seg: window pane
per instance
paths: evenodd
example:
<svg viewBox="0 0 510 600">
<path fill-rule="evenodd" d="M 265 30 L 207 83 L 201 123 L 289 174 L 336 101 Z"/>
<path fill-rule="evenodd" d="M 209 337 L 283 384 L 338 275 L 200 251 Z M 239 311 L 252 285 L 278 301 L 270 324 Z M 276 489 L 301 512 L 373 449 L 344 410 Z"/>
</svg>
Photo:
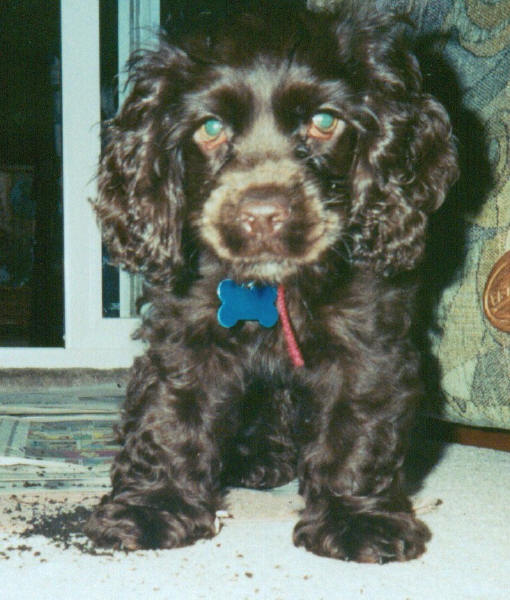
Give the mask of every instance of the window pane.
<svg viewBox="0 0 510 600">
<path fill-rule="evenodd" d="M 159 19 L 160 11 L 159 0 L 100 0 L 100 59 L 101 81 L 101 111 L 103 121 L 111 118 L 115 115 L 127 92 L 126 87 L 127 80 L 126 65 L 130 53 L 140 48 L 152 47 L 159 28 Z M 142 293 L 143 277 L 130 275 L 112 266 L 109 262 L 107 249 L 103 248 L 102 274 L 103 288 L 103 316 L 129 318 L 137 316 L 136 302 Z"/>
<path fill-rule="evenodd" d="M 101 117 L 102 123 L 115 116 L 118 108 L 118 57 L 117 24 L 118 19 L 117 0 L 101 0 L 100 5 L 100 53 Z M 108 251 L 103 247 L 102 274 L 102 291 L 103 317 L 120 317 L 119 279 L 119 270 L 109 264 Z"/>
<path fill-rule="evenodd" d="M 19 0 L 0 3 L 0 124 L 0 346 L 63 346 L 64 324 L 63 291 L 63 247 L 61 110 L 60 3 L 56 0 Z"/>
</svg>

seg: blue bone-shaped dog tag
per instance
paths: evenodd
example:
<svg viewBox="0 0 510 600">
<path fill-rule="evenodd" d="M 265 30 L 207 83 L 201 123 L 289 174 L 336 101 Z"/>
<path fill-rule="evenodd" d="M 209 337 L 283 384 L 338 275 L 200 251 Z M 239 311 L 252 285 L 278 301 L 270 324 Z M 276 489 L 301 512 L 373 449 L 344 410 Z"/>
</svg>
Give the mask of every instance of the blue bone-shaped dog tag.
<svg viewBox="0 0 510 600">
<path fill-rule="evenodd" d="M 275 303 L 277 296 L 277 289 L 273 286 L 238 285 L 233 280 L 227 279 L 221 281 L 217 289 L 217 293 L 222 303 L 218 311 L 218 320 L 221 326 L 228 328 L 234 326 L 239 320 L 249 320 L 258 321 L 263 327 L 271 327 L 275 325 L 278 320 L 278 312 L 276 308 Z"/>
</svg>

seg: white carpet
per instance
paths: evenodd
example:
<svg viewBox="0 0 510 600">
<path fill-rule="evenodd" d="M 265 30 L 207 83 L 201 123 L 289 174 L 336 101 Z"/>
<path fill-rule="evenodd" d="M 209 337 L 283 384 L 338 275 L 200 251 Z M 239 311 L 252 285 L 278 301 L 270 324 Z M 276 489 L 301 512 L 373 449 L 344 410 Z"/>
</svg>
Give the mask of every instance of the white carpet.
<svg viewBox="0 0 510 600">
<path fill-rule="evenodd" d="M 23 539 L 8 533 L 0 534 L 0 599 L 5 600 L 105 600 L 175 600 L 259 600 L 507 600 L 510 596 L 510 454 L 454 445 L 447 448 L 443 458 L 429 475 L 417 498 L 418 503 L 441 498 L 442 505 L 421 516 L 434 534 L 427 551 L 420 559 L 408 563 L 380 565 L 360 565 L 316 557 L 291 545 L 291 533 L 299 500 L 287 494 L 276 495 L 254 492 L 237 492 L 232 498 L 232 519 L 225 520 L 222 530 L 213 541 L 204 541 L 186 549 L 100 556 L 83 555 L 76 550 L 55 548 L 48 540 L 38 537 Z M 30 550 L 12 550 L 22 544 L 30 545 Z"/>
</svg>

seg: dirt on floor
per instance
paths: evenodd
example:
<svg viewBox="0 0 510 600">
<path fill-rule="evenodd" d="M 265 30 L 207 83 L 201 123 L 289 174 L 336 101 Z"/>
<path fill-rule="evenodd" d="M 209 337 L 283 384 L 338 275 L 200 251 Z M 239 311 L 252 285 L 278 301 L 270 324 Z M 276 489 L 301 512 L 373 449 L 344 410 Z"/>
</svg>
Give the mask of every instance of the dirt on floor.
<svg viewBox="0 0 510 600">
<path fill-rule="evenodd" d="M 72 547 L 85 553 L 94 554 L 103 554 L 109 552 L 95 549 L 83 533 L 84 526 L 90 516 L 93 506 L 97 504 L 99 497 L 92 494 L 87 495 L 74 493 L 65 494 L 59 493 L 42 495 L 32 493 L 20 494 L 0 495 L 0 532 L 7 534 L 16 534 L 24 541 L 15 547 L 6 547 L 0 550 L 0 559 L 9 559 L 9 552 L 29 552 L 33 549 L 30 544 L 30 537 L 38 535 L 48 538 L 58 547 L 64 549 Z"/>
</svg>

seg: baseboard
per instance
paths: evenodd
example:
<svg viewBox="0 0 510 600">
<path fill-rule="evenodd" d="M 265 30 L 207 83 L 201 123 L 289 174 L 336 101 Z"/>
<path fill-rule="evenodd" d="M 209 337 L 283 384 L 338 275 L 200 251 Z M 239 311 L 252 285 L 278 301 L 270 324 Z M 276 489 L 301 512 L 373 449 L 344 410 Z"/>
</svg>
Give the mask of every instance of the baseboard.
<svg viewBox="0 0 510 600">
<path fill-rule="evenodd" d="M 457 443 L 467 445 L 494 449 L 503 451 L 510 452 L 510 431 L 508 430 L 466 426 L 432 419 L 431 418 L 427 424 L 427 433 L 430 438 L 449 443 Z"/>
<path fill-rule="evenodd" d="M 122 387 L 126 385 L 129 374 L 128 369 L 88 369 L 84 368 L 54 369 L 39 369 L 20 368 L 16 369 L 0 369 L 0 392 L 15 391 L 34 391 L 43 392 L 49 389 L 70 388 L 80 386 L 108 385 Z"/>
</svg>

